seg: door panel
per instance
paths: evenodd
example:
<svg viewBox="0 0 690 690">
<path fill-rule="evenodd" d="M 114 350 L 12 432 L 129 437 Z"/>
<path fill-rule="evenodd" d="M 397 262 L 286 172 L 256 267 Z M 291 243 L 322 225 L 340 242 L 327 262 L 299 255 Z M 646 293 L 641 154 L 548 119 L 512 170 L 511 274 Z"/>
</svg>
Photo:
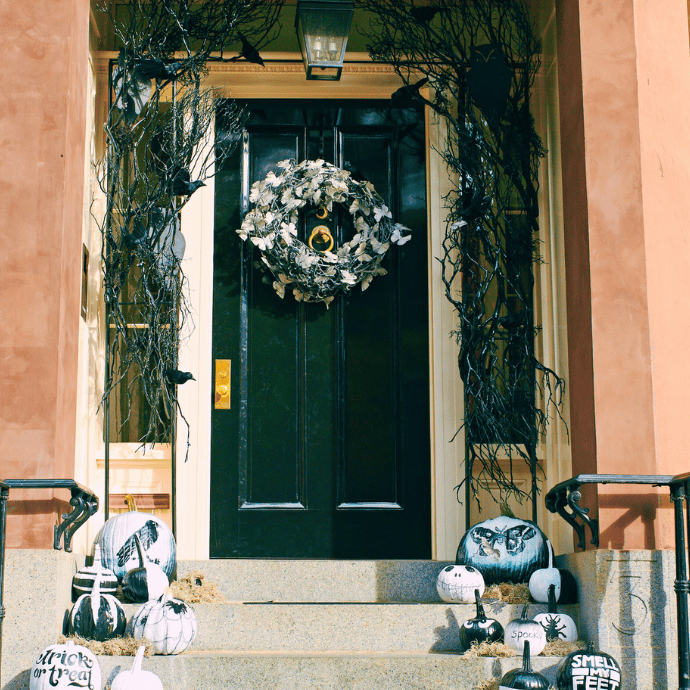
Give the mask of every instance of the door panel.
<svg viewBox="0 0 690 690">
<path fill-rule="evenodd" d="M 423 115 L 414 110 L 392 110 L 382 102 L 249 101 L 250 114 L 241 145 L 219 167 L 216 180 L 213 358 L 233 359 L 231 409 L 212 411 L 211 514 L 211 556 L 226 557 L 430 558 L 430 485 L 425 170 Z M 249 186 L 286 158 L 300 159 L 322 157 L 372 182 L 399 221 L 413 228 L 413 240 L 401 248 L 393 247 L 384 260 L 388 275 L 376 278 L 364 293 L 357 286 L 349 296 L 337 298 L 331 305 L 297 303 L 289 293 L 281 301 L 257 265 L 262 255 L 249 243 L 241 242 L 235 231 L 247 206 Z M 338 245 L 354 234 L 347 210 L 334 213 L 334 235 Z M 225 132 L 218 121 L 218 146 L 223 145 Z M 304 242 L 307 220 L 299 228 Z"/>
</svg>

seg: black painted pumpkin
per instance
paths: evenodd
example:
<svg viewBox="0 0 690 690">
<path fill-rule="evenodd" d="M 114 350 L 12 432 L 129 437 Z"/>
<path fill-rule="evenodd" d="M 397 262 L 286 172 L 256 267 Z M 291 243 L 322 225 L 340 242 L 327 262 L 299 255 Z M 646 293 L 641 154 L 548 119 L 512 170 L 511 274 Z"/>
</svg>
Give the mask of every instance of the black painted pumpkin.
<svg viewBox="0 0 690 690">
<path fill-rule="evenodd" d="M 524 648 L 524 644 L 529 640 L 532 652 L 536 655 L 542 652 L 546 645 L 546 634 L 541 625 L 527 616 L 527 611 L 529 604 L 524 604 L 520 618 L 511 620 L 507 625 L 504 634 L 504 641 L 507 646 L 515 651 L 522 653 Z"/>
<path fill-rule="evenodd" d="M 468 650 L 473 642 L 496 642 L 502 640 L 504 632 L 502 626 L 497 620 L 486 617 L 480 598 L 479 590 L 475 590 L 476 617 L 465 621 L 460 627 L 459 637 L 463 650 Z"/>
<path fill-rule="evenodd" d="M 548 690 L 549 683 L 546 677 L 539 673 L 531 669 L 530 654 L 530 644 L 527 640 L 524 645 L 523 654 L 523 665 L 521 669 L 514 669 L 506 673 L 502 678 L 499 685 L 499 690 Z"/>
<path fill-rule="evenodd" d="M 527 582 L 534 571 L 545 566 L 548 561 L 548 551 L 545 536 L 535 523 L 506 516 L 500 516 L 472 526 L 464 535 L 459 545 L 456 558 L 456 564 L 469 565 L 479 570 L 487 583 L 511 582 L 518 583 Z"/>
<path fill-rule="evenodd" d="M 140 566 L 127 572 L 122 581 L 122 589 L 125 596 L 132 602 L 144 602 L 161 597 L 169 584 L 167 576 L 159 566 L 147 561 L 139 536 L 135 534 L 135 540 L 139 558 Z"/>
<path fill-rule="evenodd" d="M 554 641 L 576 641 L 578 634 L 576 625 L 573 619 L 566 614 L 557 612 L 557 606 L 555 594 L 555 587 L 552 583 L 549 588 L 548 601 L 548 609 L 547 613 L 541 613 L 535 616 L 534 620 L 539 623 L 545 629 L 547 643 Z"/>
<path fill-rule="evenodd" d="M 577 583 L 574 576 L 566 569 L 559 568 L 559 572 L 561 576 L 561 594 L 557 601 L 561 604 L 573 604 L 578 602 L 578 596 Z"/>
<path fill-rule="evenodd" d="M 578 650 L 567 655 L 562 661 L 558 668 L 556 681 L 558 690 L 583 690 L 590 687 L 599 690 L 618 690 L 621 686 L 621 668 L 617 661 L 609 655 L 603 652 L 596 650 L 591 642 L 586 650 Z"/>
<path fill-rule="evenodd" d="M 70 634 L 93 640 L 102 641 L 123 635 L 126 625 L 126 619 L 124 609 L 118 600 L 113 595 L 101 593 L 100 588 L 101 576 L 99 572 L 96 577 L 91 593 L 80 595 L 70 612 L 69 621 L 69 630 Z"/>
</svg>

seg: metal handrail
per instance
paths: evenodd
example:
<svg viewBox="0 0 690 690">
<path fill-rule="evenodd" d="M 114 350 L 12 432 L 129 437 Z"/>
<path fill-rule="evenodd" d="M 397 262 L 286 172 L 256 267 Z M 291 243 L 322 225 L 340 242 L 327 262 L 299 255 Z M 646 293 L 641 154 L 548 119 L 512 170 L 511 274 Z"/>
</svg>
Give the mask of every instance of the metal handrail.
<svg viewBox="0 0 690 690">
<path fill-rule="evenodd" d="M 585 525 L 589 526 L 592 536 L 590 543 L 599 547 L 599 519 L 588 516 L 589 508 L 578 505 L 582 497 L 579 488 L 584 484 L 631 484 L 655 486 L 668 486 L 674 506 L 676 578 L 674 584 L 677 606 L 677 631 L 679 658 L 679 690 L 690 690 L 690 622 L 689 607 L 690 583 L 688 576 L 689 542 L 685 531 L 690 534 L 690 472 L 679 475 L 599 475 L 582 474 L 560 483 L 552 488 L 545 497 L 546 506 L 549 511 L 561 515 L 573 528 L 578 536 L 578 548 L 585 549 Z"/>
<path fill-rule="evenodd" d="M 10 479 L 0 481 L 0 677 L 2 665 L 2 629 L 5 612 L 3 604 L 3 595 L 5 560 L 6 534 L 6 509 L 10 489 L 39 489 L 43 488 L 60 489 L 69 489 L 71 493 L 70 505 L 75 508 L 70 513 L 62 514 L 62 522 L 54 527 L 54 535 L 53 548 L 61 551 L 61 542 L 64 536 L 65 551 L 71 552 L 71 539 L 78 528 L 88 520 L 98 509 L 98 497 L 89 489 L 71 479 Z"/>
</svg>

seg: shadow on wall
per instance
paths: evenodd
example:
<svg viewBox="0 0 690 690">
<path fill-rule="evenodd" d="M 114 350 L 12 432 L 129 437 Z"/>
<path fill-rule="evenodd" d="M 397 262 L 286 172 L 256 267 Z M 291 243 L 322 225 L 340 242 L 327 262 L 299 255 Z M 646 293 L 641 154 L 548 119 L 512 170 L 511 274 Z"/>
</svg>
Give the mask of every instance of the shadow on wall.
<svg viewBox="0 0 690 690">
<path fill-rule="evenodd" d="M 626 529 L 629 535 L 634 532 L 639 544 L 639 534 L 642 538 L 644 545 L 635 547 L 653 550 L 664 546 L 657 543 L 658 525 L 655 531 L 655 521 L 663 517 L 665 523 L 667 518 L 672 521 L 672 507 L 666 496 L 655 494 L 645 494 L 627 493 L 625 494 L 600 494 L 598 498 L 599 518 L 601 522 L 602 516 L 616 518 L 600 533 L 600 548 L 619 549 L 626 549 Z M 635 524 L 639 519 L 640 525 Z M 661 497 L 662 503 L 658 505 Z"/>
</svg>

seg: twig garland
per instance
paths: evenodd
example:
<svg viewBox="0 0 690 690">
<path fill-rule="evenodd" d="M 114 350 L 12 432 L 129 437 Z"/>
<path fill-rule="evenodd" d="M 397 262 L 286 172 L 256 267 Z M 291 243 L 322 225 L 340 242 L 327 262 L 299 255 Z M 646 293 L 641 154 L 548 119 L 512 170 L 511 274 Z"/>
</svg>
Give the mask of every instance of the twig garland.
<svg viewBox="0 0 690 690">
<path fill-rule="evenodd" d="M 279 173 L 269 172 L 265 179 L 252 184 L 249 200 L 254 205 L 246 214 L 238 233 L 243 240 L 249 240 L 263 252 L 262 262 L 274 277 L 273 287 L 282 299 L 288 287 L 297 301 L 330 303 L 337 294 L 348 292 L 359 283 L 365 291 L 375 276 L 387 274 L 380 264 L 391 244 L 403 245 L 412 235 L 402 235 L 409 229 L 393 221 L 391 213 L 370 182 L 353 180 L 349 172 L 320 159 L 301 161 L 285 160 L 277 164 Z M 310 205 L 332 212 L 336 203 L 344 206 L 352 217 L 356 235 L 333 251 L 319 251 L 298 239 L 299 210 Z"/>
</svg>

